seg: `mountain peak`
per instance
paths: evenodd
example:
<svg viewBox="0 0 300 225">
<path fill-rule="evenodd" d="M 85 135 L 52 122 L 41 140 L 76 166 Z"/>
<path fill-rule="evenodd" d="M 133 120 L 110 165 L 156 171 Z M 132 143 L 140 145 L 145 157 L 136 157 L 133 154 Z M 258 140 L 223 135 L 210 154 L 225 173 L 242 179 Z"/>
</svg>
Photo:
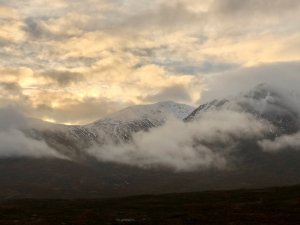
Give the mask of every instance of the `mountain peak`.
<svg viewBox="0 0 300 225">
<path fill-rule="evenodd" d="M 278 93 L 276 92 L 275 88 L 270 85 L 266 83 L 261 83 L 252 89 L 247 93 L 244 96 L 248 98 L 256 99 L 257 100 L 266 99 L 272 96 L 274 97 L 278 97 Z"/>
<path fill-rule="evenodd" d="M 108 116 L 107 117 L 95 122 L 97 123 L 105 121 L 121 121 L 125 122 L 139 120 L 143 120 L 145 119 L 163 122 L 169 117 L 174 117 L 179 119 L 183 119 L 193 111 L 194 107 L 187 105 L 178 103 L 171 101 L 163 101 L 152 104 L 130 106 L 126 108 L 116 112 Z"/>
<path fill-rule="evenodd" d="M 202 114 L 209 111 L 218 110 L 231 110 L 249 113 L 261 119 L 267 120 L 284 132 L 294 131 L 298 129 L 298 115 L 288 102 L 287 98 L 285 96 L 286 93 L 282 90 L 276 88 L 266 83 L 263 83 L 258 85 L 249 91 L 240 94 L 234 97 L 226 99 L 216 100 L 209 102 L 205 104 L 201 105 L 184 120 L 187 121 L 192 121 L 201 117 Z"/>
</svg>

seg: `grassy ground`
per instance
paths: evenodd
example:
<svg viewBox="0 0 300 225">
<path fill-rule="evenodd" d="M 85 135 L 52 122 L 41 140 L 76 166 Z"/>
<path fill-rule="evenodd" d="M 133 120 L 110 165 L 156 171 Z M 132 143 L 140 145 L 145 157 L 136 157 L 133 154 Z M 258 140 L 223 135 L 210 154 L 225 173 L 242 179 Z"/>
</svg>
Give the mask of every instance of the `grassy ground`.
<svg viewBox="0 0 300 225">
<path fill-rule="evenodd" d="M 254 225 L 300 225 L 300 187 L 285 187 L 283 188 L 277 188 L 253 190 L 221 191 L 193 193 L 172 194 L 152 196 L 143 196 L 115 199 L 73 200 L 17 200 L 0 203 L 0 224 L 10 224 L 35 225 L 39 224 L 50 225 L 89 225 L 96 224 L 103 225 L 107 224 L 116 225 L 122 224 L 129 225 L 145 224 L 146 225 L 178 225 L 207 224 Z"/>
</svg>

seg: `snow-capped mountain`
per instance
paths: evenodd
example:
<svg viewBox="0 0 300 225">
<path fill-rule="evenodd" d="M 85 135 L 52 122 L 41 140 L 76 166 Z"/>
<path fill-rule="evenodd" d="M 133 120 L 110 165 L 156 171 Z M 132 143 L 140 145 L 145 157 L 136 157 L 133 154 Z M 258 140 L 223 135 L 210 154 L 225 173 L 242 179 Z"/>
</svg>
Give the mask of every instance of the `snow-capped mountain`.
<svg viewBox="0 0 300 225">
<path fill-rule="evenodd" d="M 53 158 L 7 158 L 0 159 L 0 166 L 4 172 L 0 176 L 1 194 L 0 199 L 11 195 L 25 197 L 35 196 L 60 198 L 71 197 L 81 198 L 92 197 L 112 197 L 136 194 L 148 194 L 170 192 L 185 192 L 215 189 L 246 188 L 295 184 L 300 183 L 299 147 L 291 148 L 289 144 L 283 149 L 279 151 L 264 151 L 258 141 L 265 140 L 270 143 L 279 136 L 299 131 L 299 96 L 294 94 L 286 93 L 264 84 L 256 87 L 252 90 L 234 97 L 212 101 L 202 105 L 193 111 L 192 107 L 171 102 L 165 102 L 149 105 L 130 107 L 112 114 L 93 123 L 82 126 L 71 126 L 52 124 L 36 120 L 29 121 L 30 129 L 23 130 L 25 134 L 38 140 L 43 140 L 51 147 L 71 160 L 65 160 Z M 132 164 L 127 164 L 120 161 L 108 161 L 104 159 L 92 157 L 89 152 L 89 147 L 95 144 L 99 146 L 95 151 L 108 151 L 113 149 L 100 148 L 107 142 L 128 143 L 133 133 L 162 125 L 169 117 L 185 118 L 186 123 L 179 123 L 177 131 L 171 125 L 171 133 L 176 132 L 176 136 L 164 136 L 165 132 L 160 132 L 163 148 L 178 147 L 180 157 L 189 164 L 190 157 L 186 158 L 185 152 L 193 152 L 192 157 L 196 160 L 207 160 L 210 164 L 215 158 L 207 157 L 207 152 L 218 153 L 225 159 L 228 167 L 224 168 L 206 167 L 184 172 L 169 170 L 162 163 L 160 167 L 149 167 L 141 168 Z M 275 134 L 264 133 L 260 136 L 247 136 L 247 132 L 240 135 L 232 135 L 219 136 L 221 141 L 217 142 L 211 137 L 216 134 L 221 135 L 222 129 L 218 129 L 219 119 L 214 124 L 216 132 L 209 131 L 210 123 L 202 123 L 203 129 L 195 129 L 200 123 L 189 124 L 198 120 L 210 118 L 205 116 L 216 110 L 228 112 L 235 111 L 248 113 L 260 120 L 266 120 L 278 128 L 279 132 Z M 152 147 L 148 145 L 140 151 L 149 148 L 149 152 L 153 150 L 173 161 L 177 161 L 178 154 L 174 156 L 172 149 L 165 154 L 158 149 L 156 144 Z M 132 158 L 137 161 L 146 157 L 153 158 L 152 154 L 139 154 Z M 128 153 L 128 158 L 132 157 L 132 150 L 124 151 L 127 145 L 119 145 L 121 153 Z M 189 135 L 193 138 L 181 139 L 180 135 Z M 283 142 L 290 142 L 291 138 L 285 138 Z M 233 120 L 224 122 L 231 126 Z M 119 158 L 121 154 L 117 154 L 112 157 Z M 172 144 L 165 146 L 165 141 Z M 184 149 L 186 144 L 190 144 L 188 148 Z M 228 139 L 230 139 L 230 144 L 225 143 Z M 180 139 L 177 143 L 175 138 Z"/>
<path fill-rule="evenodd" d="M 167 119 L 173 117 L 181 120 L 191 113 L 195 109 L 190 106 L 169 101 L 147 105 L 140 105 L 129 107 L 117 112 L 112 114 L 105 118 L 83 127 L 83 129 L 87 129 L 94 134 L 98 142 L 102 143 L 104 141 L 108 138 L 112 138 L 113 142 L 125 141 L 131 138 L 131 134 L 142 130 L 147 131 L 148 129 L 162 125 Z"/>
<path fill-rule="evenodd" d="M 144 105 L 137 105 L 129 107 L 114 113 L 110 115 L 105 118 L 95 122 L 94 124 L 100 121 L 110 120 L 113 121 L 119 121 L 126 122 L 130 121 L 147 119 L 152 121 L 160 122 L 158 123 L 164 122 L 168 117 L 172 116 L 179 119 L 183 119 L 193 111 L 194 107 L 188 105 L 176 103 L 171 101 L 165 101 L 163 102 L 159 102 L 154 104 Z"/>
<path fill-rule="evenodd" d="M 299 120 L 299 116 L 297 111 L 295 107 L 292 103 L 296 97 L 289 94 L 289 93 L 278 90 L 277 89 L 266 84 L 260 84 L 253 89 L 247 92 L 234 97 L 217 100 L 217 99 L 202 105 L 201 105 L 196 109 L 187 117 L 184 120 L 188 122 L 195 120 L 200 119 L 203 113 L 215 110 L 229 110 L 240 111 L 249 113 L 253 115 L 259 119 L 263 119 L 269 121 L 279 129 L 280 133 L 292 133 L 298 131 L 300 127 Z"/>
<path fill-rule="evenodd" d="M 114 113 L 106 117 L 87 125 L 75 125 L 71 126 L 63 125 L 58 125 L 35 120 L 32 124 L 32 129 L 26 132 L 33 137 L 37 139 L 44 139 L 48 145 L 71 158 L 81 158 L 86 155 L 84 149 L 96 144 L 101 146 L 106 143 L 117 143 L 129 141 L 132 137 L 132 134 L 139 131 L 146 131 L 153 127 L 160 126 L 165 123 L 168 118 L 176 118 L 181 120 L 190 114 L 195 109 L 191 106 L 170 101 L 166 101 L 153 104 L 145 105 L 138 105 L 129 107 Z"/>
<path fill-rule="evenodd" d="M 299 129 L 299 115 L 291 103 L 291 97 L 287 96 L 276 89 L 265 84 L 261 84 L 246 93 L 242 93 L 234 97 L 212 101 L 205 104 L 201 105 L 196 109 L 190 106 L 169 101 L 146 105 L 139 105 L 126 108 L 90 124 L 79 126 L 74 126 L 58 125 L 41 122 L 35 122 L 30 131 L 26 131 L 31 136 L 37 139 L 45 140 L 48 145 L 63 154 L 71 158 L 84 158 L 89 156 L 85 150 L 94 145 L 101 146 L 107 144 L 118 144 L 127 142 L 131 140 L 134 133 L 141 131 L 148 131 L 149 129 L 163 125 L 167 119 L 173 117 L 188 122 L 192 122 L 201 118 L 203 113 L 218 110 L 233 110 L 250 113 L 259 119 L 266 120 L 274 125 L 277 129 L 275 133 L 270 135 L 275 136 L 297 132 Z"/>
</svg>

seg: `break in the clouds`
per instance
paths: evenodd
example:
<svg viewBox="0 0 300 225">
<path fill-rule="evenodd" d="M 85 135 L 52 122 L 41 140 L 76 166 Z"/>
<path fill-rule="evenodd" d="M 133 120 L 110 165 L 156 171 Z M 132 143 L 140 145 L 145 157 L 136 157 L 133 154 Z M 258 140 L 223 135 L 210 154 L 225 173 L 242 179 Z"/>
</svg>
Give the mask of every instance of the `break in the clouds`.
<svg viewBox="0 0 300 225">
<path fill-rule="evenodd" d="M 54 0 L 0 1 L 0 102 L 1 106 L 12 105 L 23 110 L 27 115 L 64 123 L 84 123 L 89 122 L 125 106 L 169 99 L 190 104 L 195 104 L 202 100 L 202 92 L 207 89 L 207 80 L 216 74 L 235 74 L 241 71 L 261 71 L 266 67 L 260 64 L 277 65 L 282 76 L 294 72 L 283 63 L 300 61 L 300 24 L 300 2 L 295 0 L 247 0 L 243 1 L 233 0 L 208 0 L 204 1 L 188 0 L 167 1 L 167 0 L 142 1 L 124 0 L 94 0 L 80 1 Z M 267 71 L 266 76 L 272 76 L 271 71 Z"/>
</svg>

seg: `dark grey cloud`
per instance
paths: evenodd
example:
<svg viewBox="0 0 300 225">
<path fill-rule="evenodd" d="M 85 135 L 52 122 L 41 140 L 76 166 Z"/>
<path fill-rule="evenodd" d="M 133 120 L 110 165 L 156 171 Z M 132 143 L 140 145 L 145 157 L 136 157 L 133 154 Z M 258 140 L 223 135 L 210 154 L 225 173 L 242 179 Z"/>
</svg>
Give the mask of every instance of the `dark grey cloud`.
<svg viewBox="0 0 300 225">
<path fill-rule="evenodd" d="M 214 2 L 214 6 L 217 13 L 224 14 L 230 16 L 234 15 L 238 15 L 242 17 L 247 16 L 253 16 L 262 15 L 266 16 L 267 15 L 282 16 L 282 13 L 287 13 L 295 10 L 300 7 L 300 2 L 297 0 L 271 0 L 273 1 L 265 0 L 246 0 L 242 1 L 238 0 L 219 0 Z"/>
<path fill-rule="evenodd" d="M 7 93 L 15 95 L 17 94 L 21 94 L 21 89 L 22 89 L 18 83 L 12 82 L 0 82 L 0 91 L 2 88 L 2 91 L 9 92 Z"/>
<path fill-rule="evenodd" d="M 31 37 L 36 38 L 40 38 L 50 34 L 44 29 L 43 29 L 39 23 L 36 18 L 28 17 L 30 18 L 25 19 L 25 26 L 23 27 L 24 31 L 28 33 Z"/>
<path fill-rule="evenodd" d="M 32 106 L 32 104 L 28 97 L 29 96 L 24 95 L 23 92 L 23 88 L 16 82 L 0 82 L 0 106 L 3 107 L 12 107 L 20 109 L 23 113 L 27 113 L 29 111 L 25 110 L 25 109 Z"/>
<path fill-rule="evenodd" d="M 66 40 L 68 38 L 75 36 L 67 32 L 77 26 L 75 25 L 77 24 L 70 24 L 69 27 L 61 27 L 62 30 L 59 32 L 54 32 L 48 29 L 44 24 L 51 23 L 51 19 L 55 19 L 57 18 L 45 17 L 29 17 L 24 20 L 24 23 L 23 30 L 27 33 L 31 40 L 47 41 L 51 40 L 60 41 Z M 82 30 L 86 30 L 83 27 Z"/>
<path fill-rule="evenodd" d="M 235 69 L 241 66 L 241 65 L 233 63 L 219 62 L 215 60 L 211 60 L 207 59 L 207 60 L 200 62 L 202 61 L 194 62 L 188 62 L 187 60 L 178 62 L 179 61 L 174 61 L 170 60 L 167 62 L 158 62 L 156 63 L 165 67 L 165 68 L 178 74 L 193 74 L 191 75 L 207 74 L 220 72 L 224 72 L 230 70 Z"/>
<path fill-rule="evenodd" d="M 68 71 L 50 70 L 51 71 L 47 71 L 41 74 L 41 76 L 43 76 L 52 80 L 61 86 L 65 86 L 85 80 L 85 78 L 82 74 Z"/>
</svg>

